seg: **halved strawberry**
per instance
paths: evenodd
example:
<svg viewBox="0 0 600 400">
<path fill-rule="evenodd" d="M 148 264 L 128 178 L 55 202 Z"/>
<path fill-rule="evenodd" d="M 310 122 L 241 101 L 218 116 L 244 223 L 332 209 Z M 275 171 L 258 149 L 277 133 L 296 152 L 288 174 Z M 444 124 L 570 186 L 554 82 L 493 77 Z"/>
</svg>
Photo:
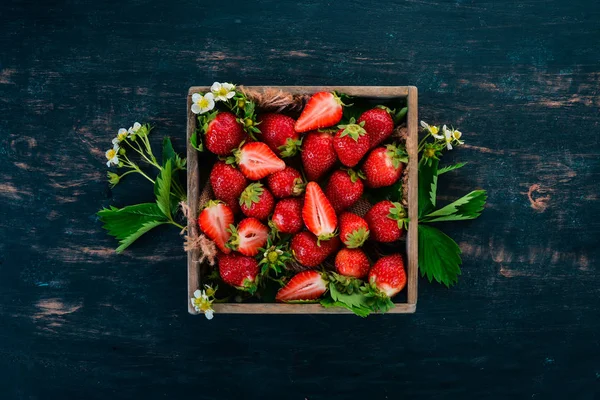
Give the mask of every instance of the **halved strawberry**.
<svg viewBox="0 0 600 400">
<path fill-rule="evenodd" d="M 317 92 L 310 98 L 295 125 L 296 132 L 306 132 L 332 126 L 336 124 L 341 120 L 343 112 L 341 99 L 334 93 L 326 92 Z"/>
<path fill-rule="evenodd" d="M 235 159 L 241 171 L 245 177 L 251 180 L 260 180 L 275 172 L 283 170 L 286 166 L 284 161 L 279 158 L 265 143 L 259 142 L 250 142 L 242 145 L 240 149 L 234 150 Z"/>
<path fill-rule="evenodd" d="M 206 206 L 200 214 L 198 218 L 198 222 L 201 230 L 212 240 L 221 251 L 227 254 L 232 250 L 225 246 L 231 235 L 231 234 L 228 230 L 229 226 L 234 223 L 234 215 L 230 208 L 230 207 L 219 201 L 210 200 Z"/>
<path fill-rule="evenodd" d="M 331 239 L 336 234 L 337 222 L 335 211 L 319 186 L 316 182 L 309 182 L 306 187 L 305 201 L 303 206 L 302 215 L 304 222 L 309 231 L 316 235 L 319 241 Z"/>
<path fill-rule="evenodd" d="M 304 300 L 312 300 L 317 299 L 327 291 L 327 282 L 321 273 L 316 271 L 304 271 L 299 273 L 290 279 L 290 281 L 282 288 L 278 292 L 276 296 L 276 300 L 282 302 Z"/>
<path fill-rule="evenodd" d="M 242 254 L 248 256 L 254 256 L 258 254 L 260 248 L 262 248 L 267 242 L 269 232 L 269 228 L 261 223 L 257 218 L 246 218 L 239 222 L 237 229 L 235 226 L 231 225 L 229 229 L 231 233 L 231 237 L 227 245 L 230 248 L 237 251 Z"/>
</svg>

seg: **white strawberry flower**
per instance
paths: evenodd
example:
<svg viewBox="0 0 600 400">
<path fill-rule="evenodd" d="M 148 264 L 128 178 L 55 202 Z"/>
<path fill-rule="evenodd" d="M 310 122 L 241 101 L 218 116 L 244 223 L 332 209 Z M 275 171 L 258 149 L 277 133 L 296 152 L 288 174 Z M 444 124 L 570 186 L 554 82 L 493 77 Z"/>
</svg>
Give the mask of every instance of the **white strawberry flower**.
<svg viewBox="0 0 600 400">
<path fill-rule="evenodd" d="M 211 87 L 211 91 L 214 95 L 216 101 L 226 101 L 231 98 L 235 96 L 235 85 L 228 83 L 224 83 L 214 82 Z"/>
<path fill-rule="evenodd" d="M 207 112 L 213 109 L 215 105 L 214 97 L 213 93 L 206 93 L 204 96 L 198 93 L 194 93 L 192 96 L 192 101 L 193 103 L 191 107 L 191 111 L 196 114 L 202 114 Z"/>
<path fill-rule="evenodd" d="M 139 130 L 141 128 L 141 124 L 139 122 L 135 122 L 132 127 L 131 126 L 128 130 L 128 132 L 130 136 L 136 134 Z"/>
<path fill-rule="evenodd" d="M 191 298 L 191 303 L 194 308 L 196 312 L 203 312 L 205 316 L 208 320 L 212 319 L 214 315 L 214 311 L 212 308 L 212 300 L 210 300 L 208 296 L 204 290 L 197 290 L 193 293 L 194 297 Z"/>
<path fill-rule="evenodd" d="M 108 161 L 106 163 L 109 168 L 112 164 L 117 165 L 119 164 L 119 160 L 118 155 L 120 148 L 118 144 L 114 144 L 113 148 L 106 151 L 105 155 Z"/>
<path fill-rule="evenodd" d="M 457 144 L 464 144 L 464 141 L 459 140 L 462 136 L 462 132 L 461 132 L 458 130 L 452 129 L 451 133 L 454 140 Z"/>
<path fill-rule="evenodd" d="M 420 124 L 423 128 L 427 130 L 434 138 L 438 139 L 442 139 L 444 138 L 443 136 L 438 134 L 439 130 L 439 127 L 437 126 L 431 126 L 425 122 L 421 120 Z"/>
<path fill-rule="evenodd" d="M 452 131 L 448 129 L 446 125 L 443 125 L 443 129 L 442 127 L 444 137 L 443 135 L 443 138 L 446 144 L 446 146 L 448 150 L 452 150 L 453 149 L 452 145 L 453 137 Z"/>
<path fill-rule="evenodd" d="M 113 145 L 116 145 L 126 139 L 128 135 L 128 131 L 126 129 L 122 128 L 120 128 L 117 135 L 112 141 Z"/>
</svg>

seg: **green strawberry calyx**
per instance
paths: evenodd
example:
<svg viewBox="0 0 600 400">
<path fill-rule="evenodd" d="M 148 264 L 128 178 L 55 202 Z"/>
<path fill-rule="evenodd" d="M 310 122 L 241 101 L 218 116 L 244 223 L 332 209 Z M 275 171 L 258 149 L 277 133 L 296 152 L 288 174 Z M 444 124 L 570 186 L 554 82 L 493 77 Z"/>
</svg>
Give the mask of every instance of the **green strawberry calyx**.
<svg viewBox="0 0 600 400">
<path fill-rule="evenodd" d="M 393 202 L 389 210 L 389 213 L 387 217 L 391 219 L 396 220 L 400 229 L 408 229 L 408 224 L 410 221 L 406 209 L 399 203 Z"/>
<path fill-rule="evenodd" d="M 352 169 L 343 169 L 346 170 L 350 177 L 352 183 L 356 183 L 359 179 L 365 180 L 367 178 L 366 177 L 363 171 L 355 171 Z"/>
<path fill-rule="evenodd" d="M 349 248 L 358 248 L 362 246 L 368 238 L 370 233 L 368 229 L 364 227 L 355 230 L 347 234 L 343 241 L 345 245 Z"/>
<path fill-rule="evenodd" d="M 358 141 L 358 139 L 366 134 L 366 130 L 363 127 L 365 123 L 364 121 L 358 124 L 357 124 L 355 119 L 351 117 L 349 124 L 343 125 L 338 125 L 338 128 L 343 130 L 340 135 L 340 137 L 350 136 L 354 141 Z"/>
<path fill-rule="evenodd" d="M 295 156 L 297 154 L 301 147 L 302 141 L 302 139 L 297 139 L 287 138 L 285 144 L 281 146 L 277 147 L 279 148 L 281 157 L 284 158 Z"/>
<path fill-rule="evenodd" d="M 253 204 L 258 203 L 260 199 L 264 192 L 264 188 L 261 183 L 255 182 L 257 183 L 252 183 L 246 187 L 240 196 L 239 202 L 240 206 L 244 205 L 248 208 L 251 208 Z"/>
<path fill-rule="evenodd" d="M 399 168 L 401 163 L 408 163 L 408 155 L 404 147 L 400 145 L 396 144 L 390 144 L 386 146 L 386 153 L 388 157 L 392 160 L 393 165 L 395 169 Z"/>
</svg>

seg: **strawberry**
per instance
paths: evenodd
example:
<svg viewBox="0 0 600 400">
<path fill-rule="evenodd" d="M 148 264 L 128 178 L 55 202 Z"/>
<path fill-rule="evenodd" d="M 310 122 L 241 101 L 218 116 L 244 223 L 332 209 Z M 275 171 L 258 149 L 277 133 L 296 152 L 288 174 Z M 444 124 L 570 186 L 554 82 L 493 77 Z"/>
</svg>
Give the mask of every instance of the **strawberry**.
<svg viewBox="0 0 600 400">
<path fill-rule="evenodd" d="M 259 119 L 260 124 L 258 127 L 261 133 L 259 138 L 270 147 L 273 152 L 282 157 L 290 157 L 296 154 L 301 143 L 300 138 L 300 134 L 294 130 L 295 121 L 292 117 L 281 114 L 270 113 L 262 115 Z"/>
<path fill-rule="evenodd" d="M 338 273 L 342 275 L 361 279 L 367 276 L 370 267 L 370 263 L 365 253 L 360 249 L 350 249 L 346 248 L 340 250 L 337 254 L 335 260 L 335 267 Z"/>
<path fill-rule="evenodd" d="M 335 234 L 337 226 L 337 218 L 334 210 L 329 201 L 317 183 L 310 181 L 307 185 L 304 203 L 302 213 L 303 220 L 308 230 L 317 236 L 319 241 L 331 239 Z"/>
<path fill-rule="evenodd" d="M 276 300 L 282 302 L 304 300 L 312 300 L 317 299 L 323 295 L 327 290 L 327 283 L 322 274 L 316 271 L 303 271 L 292 277 L 286 285 L 277 292 Z"/>
<path fill-rule="evenodd" d="M 308 101 L 305 107 L 295 125 L 296 132 L 306 132 L 332 126 L 336 124 L 341 120 L 343 112 L 341 99 L 334 93 L 326 92 L 317 92 Z"/>
<path fill-rule="evenodd" d="M 327 241 L 323 241 L 319 244 L 316 236 L 309 232 L 303 231 L 294 236 L 291 241 L 290 248 L 297 261 L 302 265 L 306 267 L 315 267 L 323 262 L 338 249 L 341 244 L 339 238 L 335 237 Z"/>
<path fill-rule="evenodd" d="M 294 234 L 302 230 L 303 226 L 302 215 L 302 200 L 297 198 L 287 198 L 279 201 L 275 206 L 270 225 L 278 232 L 292 234 Z"/>
<path fill-rule="evenodd" d="M 224 282 L 239 289 L 255 293 L 257 286 L 256 281 L 259 271 L 258 262 L 252 257 L 242 255 L 234 252 L 230 254 L 218 254 L 219 274 Z"/>
<path fill-rule="evenodd" d="M 230 154 L 233 150 L 237 148 L 246 137 L 243 128 L 238 122 L 235 115 L 229 112 L 218 112 L 208 124 L 206 130 L 205 145 L 209 151 L 220 156 L 225 156 Z"/>
<path fill-rule="evenodd" d="M 368 151 L 370 147 L 370 140 L 369 136 L 365 130 L 361 125 L 355 123 L 354 119 L 351 119 L 349 125 L 340 125 L 338 130 L 334 137 L 333 145 L 339 159 L 342 164 L 348 167 L 353 167 L 359 163 L 362 158 Z"/>
<path fill-rule="evenodd" d="M 234 151 L 235 159 L 241 171 L 245 177 L 251 180 L 260 180 L 275 172 L 285 169 L 285 162 L 278 157 L 267 145 L 261 142 L 251 142 L 243 145 L 238 149 Z"/>
<path fill-rule="evenodd" d="M 364 187 L 362 180 L 359 178 L 364 178 L 364 175 L 360 172 L 356 172 L 352 170 L 337 170 L 332 174 L 326 187 L 325 193 L 336 213 L 338 213 L 354 205 L 361 197 L 363 193 Z"/>
<path fill-rule="evenodd" d="M 229 229 L 231 233 L 231 237 L 227 245 L 229 247 L 233 250 L 237 251 L 242 254 L 248 256 L 254 256 L 258 254 L 260 248 L 262 248 L 267 242 L 269 232 L 269 228 L 261 223 L 257 218 L 246 218 L 239 222 L 238 227 L 231 225 Z"/>
<path fill-rule="evenodd" d="M 227 204 L 236 215 L 240 210 L 238 202 L 239 197 L 248 183 L 245 177 L 237 168 L 222 161 L 217 161 L 212 168 L 209 179 L 213 192 L 215 198 L 221 200 Z"/>
<path fill-rule="evenodd" d="M 210 200 L 198 217 L 198 222 L 201 230 L 213 241 L 220 250 L 227 254 L 232 250 L 226 247 L 226 243 L 229 239 L 231 235 L 228 229 L 229 225 L 233 224 L 234 220 L 234 214 L 228 206 L 217 200 L 218 201 Z"/>
<path fill-rule="evenodd" d="M 370 285 L 375 288 L 381 293 L 389 297 L 393 297 L 405 287 L 407 280 L 404 265 L 404 258 L 399 254 L 392 254 L 394 255 L 385 256 L 379 259 L 372 267 L 368 277 Z"/>
<path fill-rule="evenodd" d="M 376 241 L 381 242 L 392 242 L 400 239 L 403 234 L 404 230 L 407 226 L 408 220 L 406 211 L 400 204 L 385 200 L 374 205 L 365 215 L 365 219 L 369 227 L 371 238 Z"/>
<path fill-rule="evenodd" d="M 273 195 L 278 198 L 283 198 L 295 196 L 298 196 L 304 192 L 305 186 L 302 176 L 299 171 L 291 167 L 287 167 L 284 169 L 267 176 L 267 184 Z"/>
<path fill-rule="evenodd" d="M 266 220 L 272 211 L 274 206 L 274 199 L 271 193 L 260 183 L 255 182 L 246 187 L 240 196 L 239 202 L 243 214 L 249 217 L 254 217 L 261 221 Z"/>
<path fill-rule="evenodd" d="M 381 143 L 391 136 L 394 128 L 394 122 L 387 108 L 381 107 L 376 107 L 361 114 L 360 118 L 358 119 L 358 123 L 364 123 L 363 126 L 370 138 L 370 147 L 373 148 Z"/>
<path fill-rule="evenodd" d="M 336 163 L 337 159 L 337 155 L 333 146 L 333 136 L 327 132 L 311 132 L 306 135 L 303 141 L 301 156 L 304 170 L 308 179 L 316 181 Z"/>
<path fill-rule="evenodd" d="M 401 147 L 392 144 L 384 147 L 378 147 L 372 150 L 363 164 L 363 170 L 366 177 L 366 185 L 371 188 L 375 188 L 387 186 L 394 184 L 399 180 L 402 173 L 404 164 L 408 161 L 405 150 Z"/>
<path fill-rule="evenodd" d="M 344 212 L 339 216 L 340 230 L 340 238 L 349 249 L 361 247 L 369 236 L 370 231 L 367 223 L 364 219 L 357 215 L 349 212 Z"/>
</svg>

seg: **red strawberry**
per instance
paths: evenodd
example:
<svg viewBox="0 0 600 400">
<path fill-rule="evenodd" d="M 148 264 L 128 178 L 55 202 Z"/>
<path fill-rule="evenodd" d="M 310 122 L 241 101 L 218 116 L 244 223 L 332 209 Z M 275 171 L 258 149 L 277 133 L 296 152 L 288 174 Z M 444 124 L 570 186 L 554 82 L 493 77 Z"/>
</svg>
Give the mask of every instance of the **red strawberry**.
<svg viewBox="0 0 600 400">
<path fill-rule="evenodd" d="M 222 156 L 228 155 L 239 146 L 246 136 L 242 127 L 238 122 L 235 115 L 229 112 L 219 112 L 208 124 L 205 137 L 205 144 L 208 150 L 215 154 Z"/>
<path fill-rule="evenodd" d="M 382 147 L 378 147 L 372 150 L 363 164 L 363 170 L 366 177 L 366 185 L 371 188 L 377 188 L 391 185 L 397 182 L 400 178 L 405 164 L 408 160 L 404 149 L 393 144 Z"/>
<path fill-rule="evenodd" d="M 242 255 L 234 252 L 230 254 L 219 254 L 218 258 L 219 268 L 219 274 L 224 282 L 237 288 L 248 291 L 252 293 L 256 290 L 256 281 L 259 271 L 258 262 L 252 257 Z"/>
<path fill-rule="evenodd" d="M 229 207 L 219 201 L 210 200 L 199 216 L 198 221 L 200 228 L 216 245 L 219 249 L 225 253 L 230 253 L 230 249 L 226 247 L 226 243 L 229 239 L 231 235 L 228 230 L 229 226 L 234 223 L 234 217 L 233 213 Z"/>
<path fill-rule="evenodd" d="M 258 128 L 261 132 L 260 139 L 270 147 L 273 152 L 282 157 L 290 157 L 296 154 L 301 143 L 300 138 L 300 134 L 294 130 L 295 120 L 289 116 L 273 113 L 260 116 Z"/>
<path fill-rule="evenodd" d="M 341 163 L 348 167 L 353 167 L 359 163 L 362 158 L 368 151 L 370 147 L 370 139 L 365 130 L 361 125 L 355 124 L 352 118 L 349 125 L 340 125 L 338 130 L 334 138 L 334 148 Z"/>
<path fill-rule="evenodd" d="M 260 248 L 264 247 L 267 242 L 269 232 L 269 228 L 261 223 L 257 218 L 246 218 L 239 222 L 237 229 L 232 224 L 229 229 L 231 233 L 231 237 L 228 244 L 231 249 L 235 250 L 244 255 L 249 256 L 254 256 L 258 254 Z"/>
<path fill-rule="evenodd" d="M 307 185 L 304 203 L 302 213 L 303 220 L 308 230 L 317 236 L 319 240 L 328 240 L 334 236 L 337 226 L 337 218 L 334 210 L 329 201 L 317 183 L 310 181 Z"/>
<path fill-rule="evenodd" d="M 337 160 L 337 156 L 333 144 L 333 137 L 330 133 L 324 132 L 311 132 L 306 135 L 303 141 L 301 156 L 304 169 L 309 180 L 317 180 L 334 165 Z"/>
<path fill-rule="evenodd" d="M 325 193 L 336 213 L 338 213 L 350 207 L 360 199 L 363 193 L 364 188 L 362 180 L 359 178 L 365 178 L 361 172 L 357 173 L 352 170 L 337 170 L 332 174 L 326 187 Z"/>
<path fill-rule="evenodd" d="M 303 231 L 294 236 L 291 241 L 290 248 L 297 261 L 302 265 L 308 267 L 315 267 L 323 262 L 338 249 L 341 243 L 338 237 L 335 237 L 327 241 L 323 241 L 319 244 L 316 236 L 309 232 Z"/>
<path fill-rule="evenodd" d="M 295 196 L 298 196 L 304 192 L 305 184 L 299 171 L 291 167 L 286 167 L 284 170 L 273 173 L 267 177 L 267 184 L 273 195 L 278 198 L 283 198 Z"/>
<path fill-rule="evenodd" d="M 251 142 L 243 145 L 241 148 L 234 151 L 236 161 L 242 173 L 250 180 L 260 180 L 275 172 L 285 169 L 285 163 L 265 144 L 261 142 Z"/>
<path fill-rule="evenodd" d="M 394 128 L 394 122 L 388 110 L 389 109 L 377 107 L 363 113 L 358 120 L 358 123 L 364 122 L 363 128 L 366 130 L 370 138 L 370 147 L 373 148 L 381 143 L 391 136 Z"/>
<path fill-rule="evenodd" d="M 370 230 L 370 235 L 373 240 L 380 242 L 392 242 L 400 239 L 403 233 L 408 221 L 405 209 L 400 204 L 385 200 L 374 205 L 366 214 L 365 218 Z"/>
<path fill-rule="evenodd" d="M 393 297 L 405 287 L 407 280 L 404 265 L 404 258 L 399 254 L 392 254 L 394 255 L 385 256 L 379 259 L 373 266 L 369 274 L 369 283 L 382 293 L 389 297 Z"/>
<path fill-rule="evenodd" d="M 271 220 L 271 224 L 278 232 L 292 234 L 296 233 L 302 230 L 303 226 L 302 215 L 302 200 L 297 198 L 287 198 L 279 201 L 276 205 Z"/>
<path fill-rule="evenodd" d="M 348 248 L 356 248 L 361 247 L 369 236 L 370 231 L 367 223 L 364 219 L 357 215 L 349 212 L 344 212 L 339 216 L 340 230 L 340 238 Z"/>
<path fill-rule="evenodd" d="M 343 103 L 335 93 L 323 92 L 317 92 L 310 98 L 295 125 L 296 132 L 305 132 L 332 126 L 336 124 L 341 120 L 343 112 L 342 107 Z"/>
<path fill-rule="evenodd" d="M 282 302 L 300 300 L 313 300 L 318 298 L 324 294 L 327 290 L 327 282 L 322 275 L 322 274 L 316 271 L 303 271 L 292 277 L 288 283 L 282 288 L 278 292 L 276 296 L 276 300 Z"/>
<path fill-rule="evenodd" d="M 369 260 L 364 252 L 360 249 L 349 249 L 341 249 L 336 256 L 335 261 L 335 267 L 338 273 L 342 275 L 361 279 L 368 275 L 370 265 Z"/>
<path fill-rule="evenodd" d="M 271 193 L 260 183 L 252 183 L 246 187 L 240 196 L 239 202 L 243 214 L 249 217 L 253 217 L 259 220 L 266 220 L 272 211 L 274 206 L 274 199 Z"/>
<path fill-rule="evenodd" d="M 248 183 L 245 177 L 237 168 L 222 161 L 217 161 L 212 168 L 209 179 L 213 192 L 215 198 L 221 200 L 227 204 L 236 215 L 240 210 L 238 200 L 239 197 Z"/>
</svg>

